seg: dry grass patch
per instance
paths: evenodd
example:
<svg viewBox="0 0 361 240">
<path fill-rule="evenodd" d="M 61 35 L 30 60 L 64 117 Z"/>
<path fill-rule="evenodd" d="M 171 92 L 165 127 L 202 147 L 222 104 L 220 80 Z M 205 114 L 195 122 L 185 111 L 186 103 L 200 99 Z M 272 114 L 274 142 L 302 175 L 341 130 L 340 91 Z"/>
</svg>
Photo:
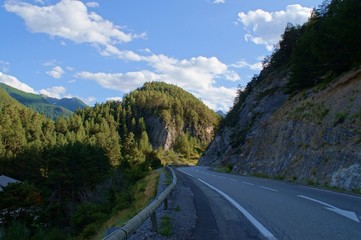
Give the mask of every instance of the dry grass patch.
<svg viewBox="0 0 361 240">
<path fill-rule="evenodd" d="M 142 210 L 149 204 L 150 200 L 154 198 L 156 194 L 160 173 L 157 171 L 153 171 L 144 178 L 138 181 L 135 186 L 135 193 L 134 197 L 135 199 L 133 203 L 129 208 L 121 210 L 106 221 L 99 229 L 100 229 L 96 236 L 92 238 L 94 240 L 103 239 L 106 229 L 113 227 L 120 227 L 129 220 Z"/>
</svg>

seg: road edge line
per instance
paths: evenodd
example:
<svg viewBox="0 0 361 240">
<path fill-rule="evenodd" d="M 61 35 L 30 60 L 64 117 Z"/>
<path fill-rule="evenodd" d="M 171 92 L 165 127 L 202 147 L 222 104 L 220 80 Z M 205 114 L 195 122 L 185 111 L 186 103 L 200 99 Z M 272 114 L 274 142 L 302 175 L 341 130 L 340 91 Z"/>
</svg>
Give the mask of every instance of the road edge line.
<svg viewBox="0 0 361 240">
<path fill-rule="evenodd" d="M 198 178 L 197 177 L 198 180 L 210 188 L 218 193 L 222 196 L 228 201 L 242 213 L 258 230 L 263 236 L 270 240 L 277 240 L 277 238 L 265 227 L 254 217 L 245 209 L 241 206 L 234 200 L 229 196 L 220 190 L 216 188 L 204 181 Z"/>
</svg>

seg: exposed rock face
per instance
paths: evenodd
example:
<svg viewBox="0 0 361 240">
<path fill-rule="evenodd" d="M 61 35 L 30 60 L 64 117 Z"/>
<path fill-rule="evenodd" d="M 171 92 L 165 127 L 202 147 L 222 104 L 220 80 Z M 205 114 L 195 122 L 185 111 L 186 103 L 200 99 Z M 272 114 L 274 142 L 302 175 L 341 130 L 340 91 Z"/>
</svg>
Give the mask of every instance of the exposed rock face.
<svg viewBox="0 0 361 240">
<path fill-rule="evenodd" d="M 331 185 L 349 190 L 351 190 L 355 189 L 360 190 L 361 188 L 361 168 L 360 164 L 354 164 L 350 166 L 350 167 L 339 170 L 333 173 Z"/>
<path fill-rule="evenodd" d="M 153 117 L 148 117 L 145 119 L 147 128 L 147 131 L 149 135 L 150 141 L 154 148 L 156 148 L 163 147 L 166 151 L 170 149 L 172 146 L 176 138 L 176 132 L 175 128 L 171 126 L 167 126 L 166 124 L 161 118 L 152 116 Z"/>
<path fill-rule="evenodd" d="M 203 157 L 198 162 L 202 165 L 233 165 L 233 171 L 247 174 L 266 175 L 272 177 L 284 178 L 288 180 L 329 185 L 351 190 L 360 188 L 361 180 L 361 70 L 344 74 L 324 89 L 316 88 L 291 96 L 284 94 L 282 89 L 287 80 L 287 75 L 280 72 L 271 74 L 251 90 L 240 111 L 236 124 L 221 129 Z"/>
<path fill-rule="evenodd" d="M 204 127 L 205 134 L 201 132 L 203 129 L 196 129 L 193 127 L 189 126 L 182 129 L 177 129 L 177 126 L 173 123 L 167 125 L 163 119 L 159 117 L 152 116 L 148 117 L 145 117 L 145 120 L 150 141 L 153 147 L 156 149 L 160 147 L 167 151 L 171 148 L 179 135 L 187 132 L 196 137 L 202 141 L 209 142 L 213 139 L 214 135 L 214 127 L 212 126 Z"/>
</svg>

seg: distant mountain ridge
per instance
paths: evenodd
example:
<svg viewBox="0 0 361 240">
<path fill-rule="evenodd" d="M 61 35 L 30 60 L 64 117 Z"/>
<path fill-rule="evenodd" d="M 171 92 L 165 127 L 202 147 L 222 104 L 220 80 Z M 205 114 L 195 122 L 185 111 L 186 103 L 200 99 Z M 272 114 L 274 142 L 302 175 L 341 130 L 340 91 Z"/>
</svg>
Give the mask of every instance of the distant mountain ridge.
<svg viewBox="0 0 361 240">
<path fill-rule="evenodd" d="M 75 112 L 78 108 L 82 109 L 86 107 L 87 107 L 87 105 L 79 99 L 75 97 L 76 98 L 64 98 L 58 99 L 56 98 L 52 98 L 45 95 L 42 95 L 42 97 L 46 99 L 48 102 L 49 103 L 54 105 L 63 107 L 73 112 Z"/>
<path fill-rule="evenodd" d="M 50 118 L 55 119 L 62 116 L 70 116 L 73 112 L 79 108 L 82 109 L 88 106 L 78 98 L 65 98 L 59 99 L 48 97 L 44 95 L 39 95 L 31 93 L 27 93 L 2 83 L 0 83 L 0 88 L 4 90 L 11 97 L 25 106 L 30 108 L 39 113 L 43 113 L 46 117 Z"/>
</svg>

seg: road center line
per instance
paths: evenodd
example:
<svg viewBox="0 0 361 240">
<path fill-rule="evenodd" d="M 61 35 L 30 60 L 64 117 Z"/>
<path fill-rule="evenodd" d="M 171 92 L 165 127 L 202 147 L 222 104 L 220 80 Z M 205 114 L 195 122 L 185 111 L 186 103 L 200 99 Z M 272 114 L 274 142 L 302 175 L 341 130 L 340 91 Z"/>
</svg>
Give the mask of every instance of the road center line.
<svg viewBox="0 0 361 240">
<path fill-rule="evenodd" d="M 278 192 L 278 190 L 271 188 L 263 186 L 260 186 L 260 188 L 272 191 L 277 192 Z"/>
<path fill-rule="evenodd" d="M 264 237 L 270 240 L 277 240 L 275 236 L 266 228 L 255 218 L 245 209 L 241 206 L 234 200 L 226 194 L 220 190 L 216 188 L 211 185 L 200 179 L 197 179 L 201 182 L 218 193 L 222 196 L 227 200 L 235 207 L 252 223 L 261 233 Z"/>
</svg>

